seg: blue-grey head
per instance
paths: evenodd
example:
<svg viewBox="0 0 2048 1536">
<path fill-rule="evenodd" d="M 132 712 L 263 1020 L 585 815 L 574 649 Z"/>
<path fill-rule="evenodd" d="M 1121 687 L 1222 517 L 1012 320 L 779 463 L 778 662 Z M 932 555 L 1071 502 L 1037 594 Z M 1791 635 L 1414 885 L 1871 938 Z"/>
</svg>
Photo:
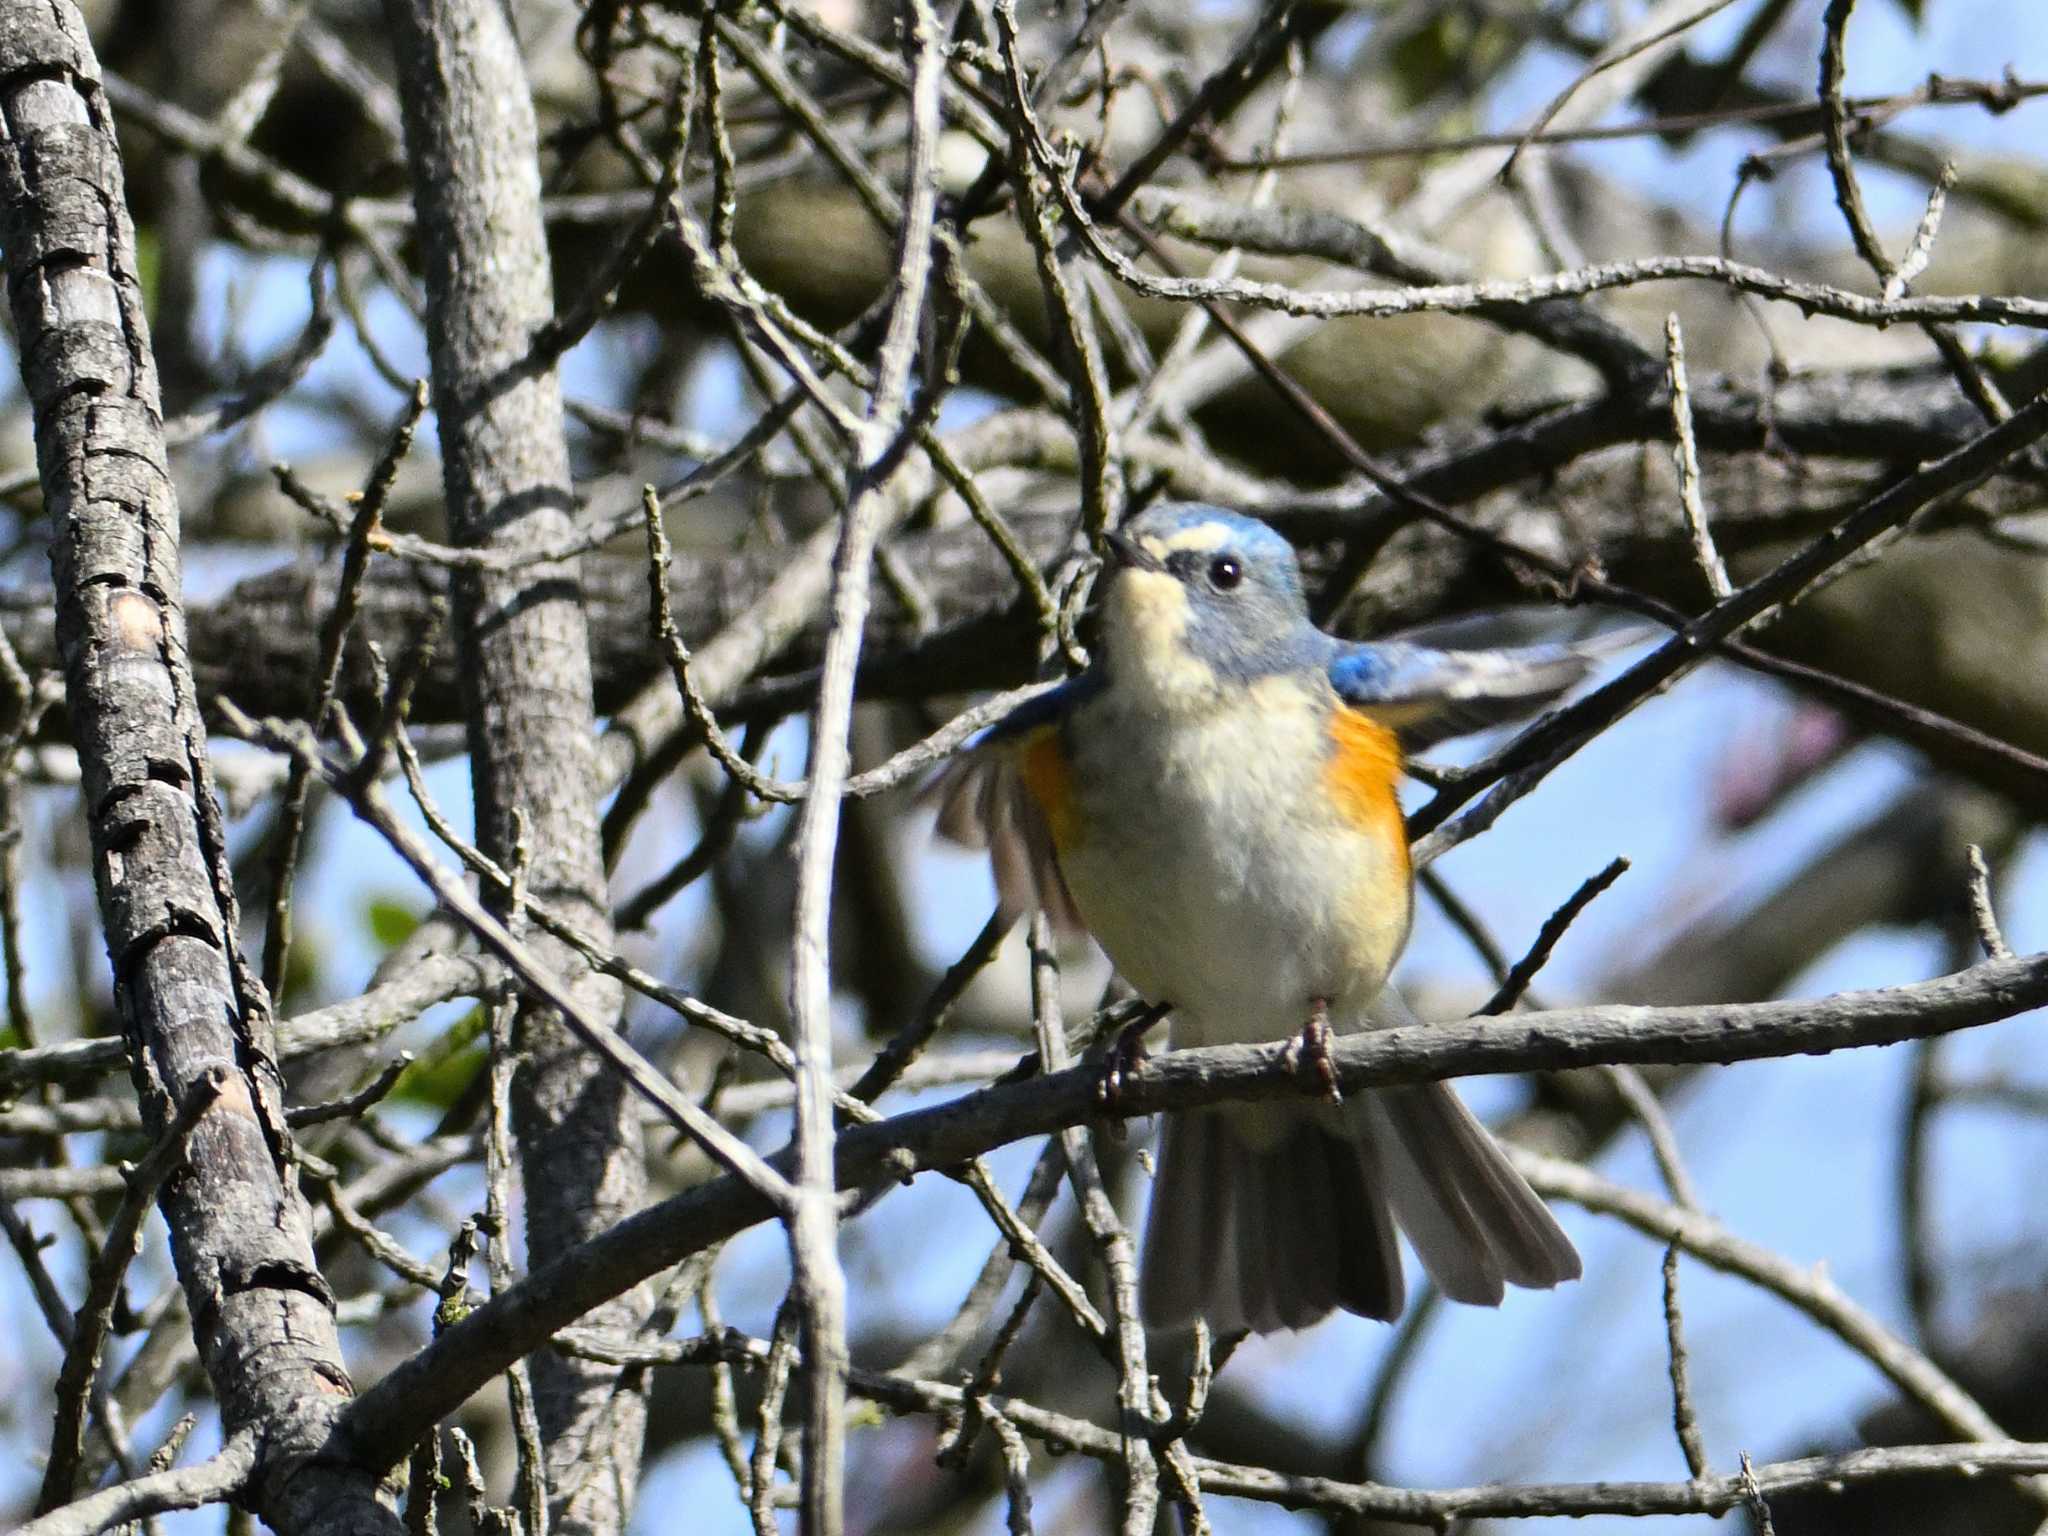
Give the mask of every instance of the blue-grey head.
<svg viewBox="0 0 2048 1536">
<path fill-rule="evenodd" d="M 1161 505 L 1132 520 L 1107 538 L 1112 571 L 1104 602 L 1104 638 L 1112 680 L 1192 705 L 1224 685 L 1248 682 L 1316 660 L 1331 644 L 1310 622 L 1294 550 L 1273 528 L 1255 519 L 1204 505 Z"/>
</svg>

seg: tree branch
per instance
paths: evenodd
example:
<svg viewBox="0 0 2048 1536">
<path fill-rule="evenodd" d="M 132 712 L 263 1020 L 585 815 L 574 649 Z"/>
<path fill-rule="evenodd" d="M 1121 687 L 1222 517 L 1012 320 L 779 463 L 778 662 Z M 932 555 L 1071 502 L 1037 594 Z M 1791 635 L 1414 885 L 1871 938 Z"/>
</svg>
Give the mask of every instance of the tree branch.
<svg viewBox="0 0 2048 1536">
<path fill-rule="evenodd" d="M 1343 1038 L 1332 1045 L 1331 1061 L 1345 1093 L 1397 1083 L 1471 1074 L 1547 1070 L 1604 1063 L 1720 1063 L 1895 1043 L 1989 1023 L 2048 1002 L 2048 955 L 1982 965 L 1936 981 L 1807 1001 L 1662 1009 L 1610 1006 L 1405 1028 Z M 337 1434 L 336 1454 L 378 1469 L 396 1463 L 424 1425 L 451 1411 L 506 1363 L 639 1279 L 776 1213 L 740 1181 L 727 1178 L 664 1201 L 539 1269 L 518 1287 L 489 1301 L 370 1389 Z M 1045 1134 L 1101 1114 L 1098 1070 L 1088 1066 L 999 1086 L 843 1133 L 839 1142 L 838 1182 L 854 1189 L 957 1163 L 1024 1136 Z M 1321 1078 L 1291 1061 L 1284 1044 L 1171 1051 L 1128 1080 L 1116 1112 L 1127 1117 L 1227 1100 L 1312 1095 L 1324 1092 Z"/>
<path fill-rule="evenodd" d="M 395 1530 L 374 1475 L 310 1461 L 351 1389 L 333 1318 L 333 1298 L 314 1261 L 308 1212 L 288 1174 L 290 1152 L 266 998 L 237 951 L 231 882 L 184 640 L 177 503 L 166 462 L 161 406 L 112 116 L 83 22 L 67 0 L 0 0 L 0 239 L 53 532 L 57 639 L 80 762 L 96 882 L 120 1015 L 146 1128 L 161 1139 L 194 1086 L 219 1072 L 226 1088 L 186 1141 L 188 1169 L 165 1185 L 162 1203 L 202 1359 L 230 1433 L 255 1428 L 262 1448 L 249 1494 L 252 1506 L 281 1533 Z"/>
<path fill-rule="evenodd" d="M 490 0 L 387 0 L 428 297 L 427 328 L 450 526 L 457 543 L 520 556 L 563 542 L 574 526 L 574 507 L 559 381 L 539 340 L 553 333 L 554 286 L 541 214 L 537 124 L 512 18 Z M 574 561 L 537 561 L 508 572 L 460 571 L 453 582 L 481 848 L 505 868 L 532 850 L 526 878 L 532 894 L 608 946 L 610 925 L 596 804 L 600 783 L 595 745 L 589 636 Z M 643 1203 L 645 1182 L 639 1122 L 621 1079 L 537 999 L 522 1004 L 515 1089 L 529 1250 L 543 1254 L 575 1244 Z M 547 1354 L 533 1365 L 553 1519 L 600 1536 L 623 1528 L 637 1482 L 645 1403 L 633 1383 L 592 1365 Z M 619 1024 L 621 989 L 582 966 L 570 949 L 540 934 L 534 941 L 593 1029 L 610 1032 Z M 609 1310 L 615 1326 L 630 1326 L 642 1303 L 626 1295 Z"/>
</svg>

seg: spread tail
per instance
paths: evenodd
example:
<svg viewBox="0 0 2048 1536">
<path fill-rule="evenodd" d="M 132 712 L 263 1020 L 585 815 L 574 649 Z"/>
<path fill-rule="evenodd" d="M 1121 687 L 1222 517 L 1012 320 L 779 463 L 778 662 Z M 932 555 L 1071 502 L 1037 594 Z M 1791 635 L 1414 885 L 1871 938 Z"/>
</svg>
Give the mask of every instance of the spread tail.
<svg viewBox="0 0 2048 1536">
<path fill-rule="evenodd" d="M 1389 1322 L 1399 1315 L 1405 1298 L 1394 1221 L 1406 1231 L 1434 1282 L 1451 1300 L 1497 1306 L 1506 1284 L 1545 1289 L 1581 1274 L 1578 1255 L 1547 1209 L 1447 1085 L 1435 1083 L 1366 1093 L 1346 1106 L 1342 1121 L 1322 1106 L 1305 1109 L 1276 1144 L 1255 1147 L 1233 1126 L 1229 1110 L 1197 1110 L 1168 1115 L 1144 1246 L 1140 1305 L 1147 1324 L 1164 1329 L 1184 1327 L 1203 1316 L 1218 1333 L 1307 1327 L 1337 1308 Z"/>
</svg>

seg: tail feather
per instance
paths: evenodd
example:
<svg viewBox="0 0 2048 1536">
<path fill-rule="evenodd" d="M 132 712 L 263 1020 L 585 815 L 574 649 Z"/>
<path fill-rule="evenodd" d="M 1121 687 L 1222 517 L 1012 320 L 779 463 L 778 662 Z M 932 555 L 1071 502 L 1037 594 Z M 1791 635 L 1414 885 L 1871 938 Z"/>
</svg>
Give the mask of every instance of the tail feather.
<svg viewBox="0 0 2048 1536">
<path fill-rule="evenodd" d="M 1383 1091 L 1376 1096 L 1403 1131 L 1440 1200 L 1462 1204 L 1492 1264 L 1509 1284 L 1544 1289 L 1581 1276 L 1580 1258 L 1545 1204 L 1507 1160 L 1497 1143 L 1446 1083 L 1431 1083 Z"/>
<path fill-rule="evenodd" d="M 1304 1109 L 1277 1143 L 1255 1145 L 1233 1127 L 1228 1110 L 1197 1110 L 1168 1115 L 1145 1239 L 1140 1298 L 1144 1318 L 1154 1328 L 1180 1328 L 1203 1316 L 1218 1333 L 1306 1327 L 1337 1308 L 1386 1321 L 1400 1315 L 1404 1290 L 1394 1222 L 1408 1234 L 1432 1280 L 1454 1301 L 1497 1306 L 1507 1284 L 1544 1289 L 1580 1275 L 1579 1257 L 1549 1212 L 1447 1085 L 1427 1084 L 1365 1094 L 1348 1106 L 1343 1135 L 1321 1107 Z"/>
<path fill-rule="evenodd" d="M 1380 1151 L 1386 1171 L 1386 1190 L 1396 1218 L 1432 1280 L 1448 1299 L 1469 1305 L 1497 1306 L 1504 1297 L 1504 1276 L 1487 1237 L 1462 1194 L 1463 1180 L 1438 1158 L 1438 1147 L 1446 1138 L 1432 1134 L 1424 1118 L 1390 1101 L 1389 1096 L 1374 1092 L 1363 1104 L 1367 1140 Z"/>
<path fill-rule="evenodd" d="M 1145 1241 L 1141 1277 L 1141 1308 L 1148 1321 L 1159 1327 L 1188 1326 L 1197 1316 L 1209 1315 L 1213 1327 L 1245 1326 L 1235 1309 L 1238 1292 L 1233 1229 L 1234 1202 L 1225 1195 L 1234 1185 L 1225 1163 L 1226 1139 L 1215 1131 L 1213 1115 L 1191 1112 L 1166 1117 Z M 1228 1296 L 1233 1312 L 1226 1318 L 1214 1302 Z"/>
<path fill-rule="evenodd" d="M 1222 1130 L 1215 1132 L 1227 1147 L 1230 1170 L 1226 1179 L 1233 1196 L 1236 1274 L 1243 1324 L 1258 1333 L 1282 1327 L 1274 1297 L 1275 1246 L 1269 1238 L 1270 1215 L 1265 1163 L 1241 1141 Z"/>
<path fill-rule="evenodd" d="M 1322 1134 L 1319 1141 L 1330 1176 L 1338 1239 L 1339 1275 L 1337 1305 L 1363 1316 L 1390 1321 L 1400 1316 L 1406 1296 L 1399 1247 L 1388 1202 L 1380 1194 L 1386 1183 L 1377 1148 L 1371 1141 Z"/>
<path fill-rule="evenodd" d="M 1218 1333 L 1307 1327 L 1337 1307 L 1388 1321 L 1399 1314 L 1404 1298 L 1399 1253 L 1372 1146 L 1327 1131 L 1313 1115 L 1303 1115 L 1285 1138 L 1272 1148 L 1255 1147 L 1231 1128 L 1227 1111 L 1194 1110 L 1168 1116 L 1144 1243 L 1140 1298 L 1144 1320 L 1157 1329 L 1181 1328 L 1203 1316 Z"/>
<path fill-rule="evenodd" d="M 1267 1224 L 1268 1294 L 1279 1327 L 1306 1327 L 1335 1308 L 1340 1258 L 1335 1241 L 1339 1217 L 1331 1200 L 1328 1161 L 1313 1143 L 1297 1136 L 1298 1158 L 1264 1157 L 1260 1161 L 1264 1184 L 1263 1207 Z M 1330 1262 L 1285 1262 L 1283 1255 L 1303 1256 L 1328 1251 Z"/>
</svg>

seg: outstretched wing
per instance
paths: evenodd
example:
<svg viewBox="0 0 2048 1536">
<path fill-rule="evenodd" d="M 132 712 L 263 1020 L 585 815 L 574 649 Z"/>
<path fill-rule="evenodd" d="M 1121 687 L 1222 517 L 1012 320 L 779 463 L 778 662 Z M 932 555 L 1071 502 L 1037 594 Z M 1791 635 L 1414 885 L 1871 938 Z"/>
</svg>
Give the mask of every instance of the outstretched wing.
<svg viewBox="0 0 2048 1536">
<path fill-rule="evenodd" d="M 1342 645 L 1329 663 L 1329 679 L 1341 699 L 1395 730 L 1405 750 L 1414 751 L 1534 713 L 1573 687 L 1604 657 L 1642 637 L 1636 632 L 1623 632 L 1572 642 L 1486 650 L 1447 650 L 1400 640 Z"/>
<path fill-rule="evenodd" d="M 1090 673 L 1022 703 L 939 771 L 923 796 L 938 805 L 937 831 L 951 842 L 988 851 L 1002 916 L 1010 922 L 1036 908 L 1044 911 L 1062 937 L 1082 935 L 1087 931 L 1059 870 L 1056 831 L 1072 819 L 1071 793 L 1060 729 L 1068 712 L 1100 684 Z"/>
</svg>

